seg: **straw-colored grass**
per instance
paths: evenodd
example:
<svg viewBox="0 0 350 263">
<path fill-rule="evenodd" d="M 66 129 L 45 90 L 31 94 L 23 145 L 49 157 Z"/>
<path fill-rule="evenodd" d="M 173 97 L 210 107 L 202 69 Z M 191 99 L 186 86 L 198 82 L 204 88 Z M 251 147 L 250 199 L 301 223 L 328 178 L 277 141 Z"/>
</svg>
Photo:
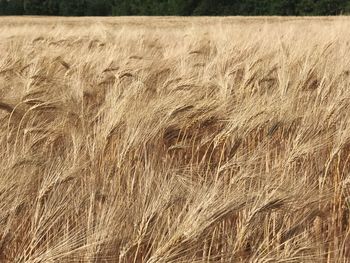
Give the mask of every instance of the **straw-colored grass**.
<svg viewBox="0 0 350 263">
<path fill-rule="evenodd" d="M 0 262 L 136 262 L 154 263 L 187 262 L 350 262 L 349 212 L 350 178 L 350 21 L 346 18 L 248 18 L 58 18 L 9 18 L 0 18 Z"/>
</svg>

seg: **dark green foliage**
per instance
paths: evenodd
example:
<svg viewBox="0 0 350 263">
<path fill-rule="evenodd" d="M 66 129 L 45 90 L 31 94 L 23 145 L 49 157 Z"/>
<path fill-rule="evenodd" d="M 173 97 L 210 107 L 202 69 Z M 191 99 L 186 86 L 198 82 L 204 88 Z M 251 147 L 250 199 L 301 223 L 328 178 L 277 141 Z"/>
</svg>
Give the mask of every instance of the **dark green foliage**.
<svg viewBox="0 0 350 263">
<path fill-rule="evenodd" d="M 23 3 L 24 10 L 25 14 L 30 15 L 42 15 L 47 13 L 48 11 L 48 5 L 47 7 L 48 1 L 40 0 L 24 0 Z M 13 1 L 11 0 L 11 1 L 9 3 Z"/>
<path fill-rule="evenodd" d="M 270 10 L 270 14 L 283 15 L 297 15 L 297 2 L 299 1 L 291 0 L 273 0 L 271 1 Z"/>
<path fill-rule="evenodd" d="M 24 13 L 24 5 L 23 0 L 13 0 L 9 1 L 5 0 L 1 0 L 0 3 L 0 14 L 3 15 L 23 15 Z"/>
<path fill-rule="evenodd" d="M 59 7 L 59 14 L 63 16 L 84 16 L 85 14 L 86 5 L 86 1 L 84 0 L 60 0 Z"/>
<path fill-rule="evenodd" d="M 350 13 L 350 0 L 0 0 L 0 15 L 36 15 L 91 16 L 126 15 L 180 15 L 184 16 L 197 15 L 299 15 L 336 15 Z"/>
<path fill-rule="evenodd" d="M 107 0 L 102 0 L 98 1 L 94 0 L 86 0 L 86 4 L 84 12 L 85 15 L 90 16 L 106 16 L 111 15 L 112 8 L 113 6 L 111 1 Z"/>
<path fill-rule="evenodd" d="M 0 15 L 5 15 L 7 10 L 7 1 L 5 0 L 0 0 Z"/>
<path fill-rule="evenodd" d="M 315 9 L 317 13 L 315 14 L 320 15 L 336 15 L 341 13 L 345 11 L 346 6 L 350 3 L 350 1 L 344 0 L 319 0 L 321 1 L 317 1 L 317 3 Z"/>
</svg>

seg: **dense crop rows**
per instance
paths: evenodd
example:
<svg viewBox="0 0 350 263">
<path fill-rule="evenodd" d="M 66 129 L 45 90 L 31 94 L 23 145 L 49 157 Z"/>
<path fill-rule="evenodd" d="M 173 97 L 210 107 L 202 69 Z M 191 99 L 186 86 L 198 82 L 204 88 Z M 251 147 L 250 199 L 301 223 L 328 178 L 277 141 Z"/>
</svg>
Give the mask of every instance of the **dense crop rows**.
<svg viewBox="0 0 350 263">
<path fill-rule="evenodd" d="M 188 19 L 133 18 L 92 20 L 66 19 L 2 18 L 0 28 L 0 262 L 167 262 L 349 262 L 350 126 L 350 22 L 345 19 L 304 20 L 208 18 Z"/>
</svg>

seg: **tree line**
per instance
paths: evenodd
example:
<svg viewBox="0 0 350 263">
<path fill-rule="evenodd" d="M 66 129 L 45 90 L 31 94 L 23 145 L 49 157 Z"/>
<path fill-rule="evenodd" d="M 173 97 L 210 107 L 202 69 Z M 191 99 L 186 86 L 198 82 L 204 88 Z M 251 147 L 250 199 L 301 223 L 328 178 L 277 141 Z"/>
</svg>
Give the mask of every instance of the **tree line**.
<svg viewBox="0 0 350 263">
<path fill-rule="evenodd" d="M 182 16 L 211 15 L 283 15 L 336 15 L 350 13 L 350 0 L 0 0 L 0 15 L 42 15 L 65 16 L 109 16 L 118 15 L 122 16 L 127 15 L 178 15 Z"/>
</svg>

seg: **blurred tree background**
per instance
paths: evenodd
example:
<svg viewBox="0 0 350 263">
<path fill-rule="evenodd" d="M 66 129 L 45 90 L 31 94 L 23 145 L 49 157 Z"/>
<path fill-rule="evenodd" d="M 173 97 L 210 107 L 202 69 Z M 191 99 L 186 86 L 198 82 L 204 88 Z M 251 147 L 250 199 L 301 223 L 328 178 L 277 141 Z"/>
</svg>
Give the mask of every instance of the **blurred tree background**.
<svg viewBox="0 0 350 263">
<path fill-rule="evenodd" d="M 337 15 L 350 13 L 350 0 L 0 0 L 0 15 L 51 15 L 74 16 L 101 16 L 124 15 L 178 15 L 182 16 L 201 15 L 211 15 L 215 16 L 220 15 L 253 15 L 297 15 Z"/>
</svg>

